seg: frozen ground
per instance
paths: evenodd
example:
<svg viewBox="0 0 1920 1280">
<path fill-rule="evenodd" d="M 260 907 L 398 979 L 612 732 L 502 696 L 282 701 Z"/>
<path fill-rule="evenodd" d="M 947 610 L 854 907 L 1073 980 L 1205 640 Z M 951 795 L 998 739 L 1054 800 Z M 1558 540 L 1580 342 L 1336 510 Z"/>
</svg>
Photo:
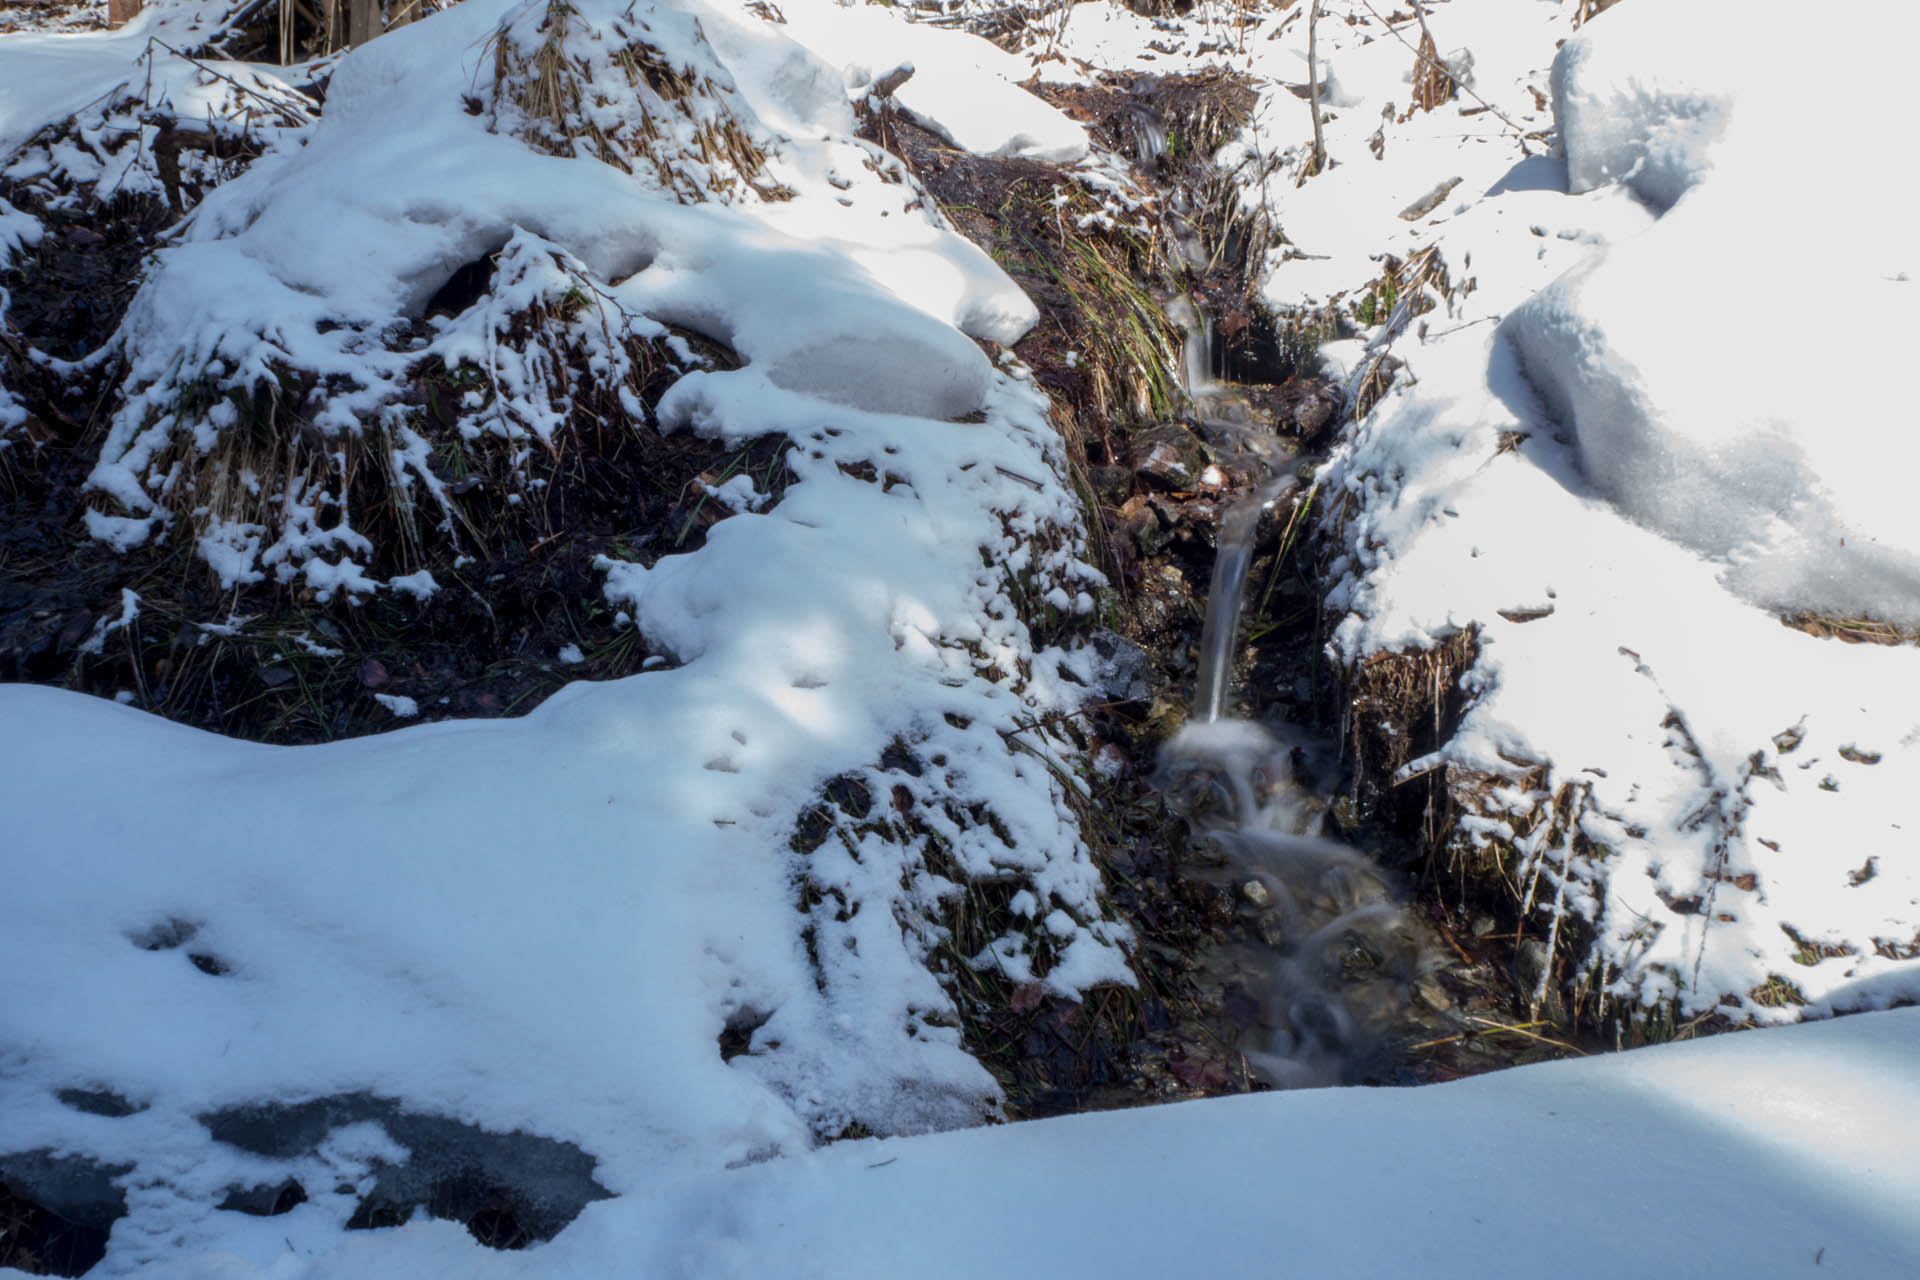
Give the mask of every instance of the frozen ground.
<svg viewBox="0 0 1920 1280">
<path fill-rule="evenodd" d="M 1081 697 L 1078 659 L 1032 643 L 1012 600 L 1031 591 L 1064 615 L 1093 606 L 1059 448 L 1037 391 L 969 339 L 1012 342 L 1033 312 L 988 259 L 949 231 L 901 171 L 852 137 L 852 102 L 902 62 L 926 63 L 899 103 L 964 147 L 1072 160 L 1072 122 L 1019 94 L 1022 61 L 870 11 L 792 0 L 789 30 L 727 5 L 575 5 L 569 49 L 610 76 L 609 34 L 648 40 L 706 89 L 667 118 L 666 164 L 628 175 L 489 89 L 491 35 L 529 66 L 549 39 L 542 7 L 471 0 L 344 60 L 317 122 L 286 106 L 263 68 L 134 67 L 164 8 L 120 36 L 0 38 L 0 137 L 16 165 L 77 165 L 97 180 L 153 182 L 111 130 L 130 115 L 283 105 L 267 155 L 214 194 L 153 268 L 116 344 L 136 365 L 98 473 L 94 533 L 118 541 L 187 535 L 170 461 L 210 449 L 232 420 L 181 409 L 184 381 L 247 379 L 288 360 L 334 380 L 333 440 L 387 424 L 403 360 L 378 335 L 475 252 L 503 249 L 498 304 L 443 325 L 432 342 L 489 365 L 501 386 L 532 377 L 496 339 L 511 312 L 583 292 L 587 333 L 679 323 L 729 341 L 745 367 L 688 374 L 661 406 L 667 421 L 719 437 L 785 431 L 798 480 L 772 505 L 739 491 L 702 551 L 609 570 L 607 591 L 680 665 L 609 685 L 576 684 L 518 722 L 425 725 L 329 747 L 276 749 L 216 739 L 113 704 L 35 688 L 0 688 L 0 785 L 11 925 L 0 936 L 0 1102 L 6 1153 L 48 1152 L 77 1198 L 108 1180 L 125 1204 L 102 1272 L 227 1276 L 1178 1273 L 1375 1275 L 1912 1274 L 1919 1266 L 1920 1017 L 1904 1010 L 1405 1092 L 1325 1091 L 816 1147 L 849 1130 L 910 1135 L 990 1117 L 994 1083 L 962 1050 L 932 958 L 949 881 L 926 858 L 934 835 L 959 873 L 1020 883 L 1027 922 L 976 959 L 1067 992 L 1126 975 L 1065 790 L 1072 763 L 1032 724 Z M 1913 649 L 1847 646 L 1780 627 L 1779 610 L 1918 616 L 1898 386 L 1873 375 L 1913 337 L 1906 252 L 1882 217 L 1897 167 L 1857 153 L 1898 107 L 1883 11 L 1816 33 L 1840 106 L 1809 139 L 1779 64 L 1808 37 L 1783 6 L 1626 0 L 1551 61 L 1569 12 L 1548 0 L 1456 0 L 1430 10 L 1438 47 L 1499 113 L 1455 101 L 1402 120 L 1414 58 L 1364 5 L 1335 0 L 1322 27 L 1331 168 L 1303 182 L 1305 7 L 1158 25 L 1104 2 L 1058 11 L 1028 53 L 1049 77 L 1227 62 L 1267 82 L 1257 125 L 1224 157 L 1288 230 L 1264 291 L 1274 305 L 1379 300 L 1368 336 L 1328 353 L 1361 380 L 1389 348 L 1406 368 L 1326 469 L 1343 661 L 1479 632 L 1468 718 L 1428 769 L 1445 770 L 1543 914 L 1590 930 L 1593 979 L 1620 998 L 1776 1021 L 1913 998 L 1920 911 L 1904 810 L 1920 743 Z M 408 1141 L 517 1165 L 532 1208 L 571 1227 L 523 1254 L 489 1253 L 444 1221 L 344 1235 L 361 1199 L 435 1181 Z M 433 586 L 372 577 L 348 513 L 322 527 L 318 497 L 268 520 L 193 531 L 213 568 L 353 594 Z M 925 766 L 899 785 L 932 834 L 856 832 L 800 865 L 788 839 L 827 778 L 869 767 L 899 741 Z M 229 1193 L 294 1178 L 309 1199 L 271 1219 L 214 1207 Z M 545 422 L 537 402 L 463 427 L 534 446 Z M 15 151 L 42 124 L 78 110 L 94 138 Z M 1377 253 L 1415 262 L 1427 265 L 1384 299 Z M 761 171 L 711 144 L 725 125 L 769 158 Z M 39 234 L 0 206 L 0 238 Z M 1729 23 L 1752 39 L 1709 58 Z M 1548 154 L 1556 103 L 1570 154 Z"/>
</svg>

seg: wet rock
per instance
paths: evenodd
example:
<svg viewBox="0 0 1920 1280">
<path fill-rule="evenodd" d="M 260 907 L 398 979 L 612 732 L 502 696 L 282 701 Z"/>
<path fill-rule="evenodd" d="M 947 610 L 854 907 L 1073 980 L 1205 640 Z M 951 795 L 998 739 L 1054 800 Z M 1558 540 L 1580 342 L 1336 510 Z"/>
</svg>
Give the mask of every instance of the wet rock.
<svg viewBox="0 0 1920 1280">
<path fill-rule="evenodd" d="M 1256 918 L 1252 926 L 1255 938 L 1266 948 L 1277 953 L 1284 952 L 1292 940 L 1285 914 L 1279 911 L 1268 911 Z"/>
<path fill-rule="evenodd" d="M 1176 425 L 1166 425 L 1143 432 L 1135 441 L 1134 473 L 1144 483 L 1163 492 L 1190 491 L 1197 487 L 1207 462 L 1200 441 L 1184 428 Z"/>
<path fill-rule="evenodd" d="M 1108 505 L 1117 507 L 1131 496 L 1133 487 L 1133 473 L 1126 467 L 1106 465 L 1097 465 L 1088 468 L 1088 480 L 1096 495 Z"/>
<path fill-rule="evenodd" d="M 1273 407 L 1276 428 L 1285 434 L 1296 437 L 1302 446 L 1310 446 L 1321 440 L 1338 420 L 1343 405 L 1340 388 L 1329 379 L 1316 377 L 1295 378 L 1283 388 Z"/>
<path fill-rule="evenodd" d="M 1122 529 L 1130 535 L 1142 557 L 1153 557 L 1162 553 L 1172 540 L 1173 532 L 1170 522 L 1164 519 L 1160 510 L 1145 496 L 1137 496 L 1130 499 L 1118 509 L 1117 518 Z"/>
<path fill-rule="evenodd" d="M 525 1132 L 495 1133 L 452 1118 L 410 1111 L 395 1101 L 357 1092 L 292 1104 L 271 1102 L 222 1109 L 199 1117 L 216 1141 L 270 1159 L 290 1159 L 312 1154 L 337 1127 L 373 1121 L 410 1154 L 403 1164 L 375 1163 L 374 1183 L 354 1216 L 366 1226 L 405 1222 L 422 1205 L 431 1215 L 464 1222 L 483 1243 L 510 1248 L 553 1237 L 589 1203 L 611 1195 L 593 1179 L 595 1159 L 572 1144 Z"/>
<path fill-rule="evenodd" d="M 291 1177 L 278 1183 L 232 1188 L 217 1207 L 222 1210 L 237 1212 L 260 1217 L 281 1216 L 309 1199 L 303 1185 Z"/>
<path fill-rule="evenodd" d="M 1329 811 L 1337 827 L 1343 834 L 1350 835 L 1359 828 L 1361 819 L 1358 805 L 1350 795 L 1341 795 L 1334 800 L 1330 806 Z"/>
<path fill-rule="evenodd" d="M 1216 549 L 1218 541 L 1218 524 L 1222 509 L 1222 503 L 1205 499 L 1172 500 L 1155 495 L 1150 501 L 1175 540 L 1198 552 L 1210 554 Z"/>
<path fill-rule="evenodd" d="M 1316 438 L 1331 422 L 1336 408 L 1334 401 L 1327 397 L 1316 397 L 1296 405 L 1292 413 L 1292 423 L 1303 439 Z"/>
<path fill-rule="evenodd" d="M 1100 660 L 1096 673 L 1096 689 L 1107 702 L 1118 702 L 1144 700 L 1152 697 L 1154 686 L 1151 657 L 1141 646 L 1110 630 L 1101 628 L 1088 635 L 1088 643 Z"/>
<path fill-rule="evenodd" d="M 1452 999 L 1441 985 L 1431 977 L 1425 977 L 1416 982 L 1414 986 L 1414 997 L 1429 1009 L 1436 1012 L 1447 1012 L 1452 1006 Z"/>
</svg>

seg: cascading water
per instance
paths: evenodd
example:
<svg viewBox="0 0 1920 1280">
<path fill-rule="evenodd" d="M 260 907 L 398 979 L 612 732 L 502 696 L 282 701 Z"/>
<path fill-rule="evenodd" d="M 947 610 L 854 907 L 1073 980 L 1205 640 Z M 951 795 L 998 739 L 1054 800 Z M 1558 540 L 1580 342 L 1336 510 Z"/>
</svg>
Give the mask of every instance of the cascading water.
<svg viewBox="0 0 1920 1280">
<path fill-rule="evenodd" d="M 1254 478 L 1248 493 L 1229 507 L 1217 524 L 1215 566 L 1204 620 L 1190 721 L 1161 751 L 1160 783 L 1168 805 L 1188 822 L 1197 843 L 1214 849 L 1220 862 L 1197 873 L 1224 881 L 1255 911 L 1252 941 L 1227 947 L 1222 977 L 1252 996 L 1240 1050 L 1254 1073 L 1276 1087 L 1304 1087 L 1353 1081 L 1375 1064 L 1421 973 L 1422 947 L 1381 871 L 1352 848 L 1304 833 L 1317 812 L 1295 766 L 1311 756 L 1310 745 L 1227 713 L 1244 593 L 1262 515 L 1296 486 L 1295 461 L 1267 431 L 1235 418 L 1232 392 L 1212 383 L 1208 331 L 1189 302 L 1168 310 L 1188 331 L 1186 370 L 1189 393 L 1202 433 Z"/>
</svg>

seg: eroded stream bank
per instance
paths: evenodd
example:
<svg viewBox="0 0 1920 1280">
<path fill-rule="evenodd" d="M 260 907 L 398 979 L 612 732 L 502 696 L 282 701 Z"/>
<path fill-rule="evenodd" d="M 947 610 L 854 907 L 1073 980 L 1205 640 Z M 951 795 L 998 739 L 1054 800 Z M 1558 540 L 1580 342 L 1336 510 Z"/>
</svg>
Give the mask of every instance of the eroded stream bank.
<svg viewBox="0 0 1920 1280">
<path fill-rule="evenodd" d="M 1538 1008 L 1529 999 L 1549 955 L 1516 925 L 1516 906 L 1481 869 L 1462 866 L 1440 848 L 1448 816 L 1443 788 L 1389 782 L 1401 764 L 1444 743 L 1464 706 L 1455 678 L 1473 659 L 1470 633 L 1437 652 L 1340 671 L 1324 655 L 1322 500 L 1311 476 L 1355 408 L 1318 366 L 1316 344 L 1351 331 L 1341 308 L 1275 319 L 1253 302 L 1249 265 L 1281 230 L 1271 211 L 1242 209 L 1206 159 L 1251 110 L 1252 92 L 1226 73 L 1041 90 L 1087 126 L 1142 199 L 1116 207 L 1051 165 L 962 154 L 885 110 L 869 120 L 869 134 L 905 159 L 961 229 L 994 254 L 1042 308 L 1041 326 L 1015 349 L 1054 398 L 1113 591 L 1107 629 L 1093 637 L 1112 673 L 1078 730 L 1095 768 L 1088 820 L 1119 913 L 1137 933 L 1140 990 L 1077 1004 L 1045 998 L 966 1007 L 970 1043 L 1002 1080 L 1014 1114 L 1031 1116 L 1288 1084 L 1431 1082 L 1584 1051 L 1557 996 Z M 1188 721 L 1213 722 L 1200 748 L 1165 765 L 1162 754 Z M 1244 591 L 1240 626 L 1222 632 L 1221 613 Z M 1203 643 L 1210 609 L 1220 640 Z"/>
</svg>

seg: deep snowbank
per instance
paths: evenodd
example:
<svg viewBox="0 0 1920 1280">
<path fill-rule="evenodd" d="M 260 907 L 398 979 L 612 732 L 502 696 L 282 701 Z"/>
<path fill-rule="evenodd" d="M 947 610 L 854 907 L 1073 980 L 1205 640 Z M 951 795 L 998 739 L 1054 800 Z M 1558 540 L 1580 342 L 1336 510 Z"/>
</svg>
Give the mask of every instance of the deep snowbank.
<svg viewBox="0 0 1920 1280">
<path fill-rule="evenodd" d="M 1573 183 L 1562 161 L 1466 138 L 1387 137 L 1385 160 L 1465 176 L 1457 196 L 1389 241 L 1404 258 L 1430 243 L 1459 286 L 1427 317 L 1387 324 L 1333 353 L 1360 377 L 1383 352 L 1408 361 L 1408 373 L 1337 453 L 1322 482 L 1333 491 L 1335 654 L 1343 662 L 1430 648 L 1472 627 L 1479 658 L 1459 679 L 1472 700 L 1449 743 L 1399 773 L 1440 787 L 1464 811 L 1457 856 L 1497 861 L 1547 942 L 1587 928 L 1594 942 L 1557 983 L 1644 1005 L 1775 1022 L 1920 995 L 1920 873 L 1908 828 L 1919 764 L 1914 650 L 1816 640 L 1750 604 L 1914 618 L 1914 507 L 1900 496 L 1914 465 L 1899 388 L 1861 370 L 1890 367 L 1915 334 L 1903 297 L 1908 239 L 1894 233 L 1896 168 L 1872 153 L 1897 75 L 1882 74 L 1881 41 L 1842 21 L 1812 25 L 1793 7 L 1630 3 L 1612 8 L 1565 45 L 1556 64 Z M 1301 190 L 1305 228 L 1327 226 L 1370 163 L 1358 125 L 1335 138 L 1345 162 Z M 1783 49 L 1845 54 L 1855 72 L 1827 115 L 1804 113 L 1803 81 L 1777 73 Z M 1538 83 L 1475 75 L 1478 89 L 1523 125 Z M 1661 214 L 1632 185 L 1663 165 L 1677 202 Z M 1349 279 L 1366 280 L 1362 241 L 1303 243 L 1347 246 Z M 1724 48 L 1688 42 L 1735 29 L 1743 39 Z M 1437 40 L 1450 44 L 1451 11 L 1436 11 Z"/>
<path fill-rule="evenodd" d="M 1633 518 L 1729 565 L 1728 584 L 1757 603 L 1785 610 L 1920 622 L 1920 507 L 1910 497 L 1920 451 L 1877 370 L 1896 369 L 1920 331 L 1910 316 L 1916 258 L 1910 230 L 1897 215 L 1907 182 L 1848 124 L 1808 114 L 1791 69 L 1828 46 L 1789 6 L 1694 4 L 1626 7 L 1569 42 L 1554 61 L 1555 112 L 1574 193 L 1621 181 L 1663 214 L 1648 231 L 1607 249 L 1514 312 L 1505 326 L 1527 377 L 1577 439 L 1582 466 L 1597 489 Z M 1898 111 L 1897 90 L 1867 70 L 1852 93 L 1865 119 Z M 1783 183 L 1783 156 L 1806 161 Z"/>
<path fill-rule="evenodd" d="M 433 1222 L 343 1239 L 316 1258 L 264 1239 L 235 1250 L 240 1256 L 167 1269 L 155 1274 L 347 1280 L 374 1274 L 595 1279 L 617 1272 L 668 1278 L 1042 1275 L 1137 1277 L 1200 1274 L 1253 1279 L 1278 1273 L 1377 1280 L 1558 1276 L 1609 1279 L 1653 1267 L 1663 1274 L 1736 1277 L 1807 1275 L 1902 1280 L 1920 1266 L 1920 1180 L 1910 1153 L 1920 1134 L 1920 1013 L 1910 1010 L 1508 1072 L 1424 1090 L 1326 1090 L 1223 1099 L 891 1141 L 843 1143 L 817 1153 L 688 1181 L 651 1196 L 592 1204 L 556 1242 L 518 1254 L 487 1253 L 453 1224 Z"/>
</svg>

